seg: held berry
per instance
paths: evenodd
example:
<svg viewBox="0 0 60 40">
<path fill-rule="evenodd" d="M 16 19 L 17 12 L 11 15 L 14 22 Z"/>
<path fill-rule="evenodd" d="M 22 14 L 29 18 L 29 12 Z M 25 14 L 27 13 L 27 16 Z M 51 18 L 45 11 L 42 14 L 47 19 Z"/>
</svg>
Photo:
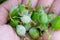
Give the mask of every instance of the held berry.
<svg viewBox="0 0 60 40">
<path fill-rule="evenodd" d="M 31 28 L 29 31 L 30 36 L 34 39 L 37 39 L 35 38 L 39 37 L 39 31 L 35 28 Z"/>
<path fill-rule="evenodd" d="M 19 36 L 25 36 L 26 30 L 23 25 L 19 25 L 16 27 L 16 31 Z"/>
<path fill-rule="evenodd" d="M 31 22 L 31 18 L 29 16 L 25 15 L 26 16 L 21 17 L 21 21 L 27 24 Z"/>
</svg>

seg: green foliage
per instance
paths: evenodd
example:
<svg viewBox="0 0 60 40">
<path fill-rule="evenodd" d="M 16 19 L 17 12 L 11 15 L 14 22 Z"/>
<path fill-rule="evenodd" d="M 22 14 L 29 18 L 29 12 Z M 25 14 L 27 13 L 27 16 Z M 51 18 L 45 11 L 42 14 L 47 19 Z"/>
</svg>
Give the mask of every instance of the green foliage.
<svg viewBox="0 0 60 40">
<path fill-rule="evenodd" d="M 7 0 L 0 0 L 0 4 L 6 1 Z"/>
<path fill-rule="evenodd" d="M 16 28 L 17 24 L 18 26 L 19 20 L 13 19 L 10 20 L 10 25 L 14 27 L 15 28 Z"/>
<path fill-rule="evenodd" d="M 57 16 L 56 19 L 53 20 L 52 25 L 52 29 L 55 30 L 60 30 L 60 16 Z"/>
</svg>

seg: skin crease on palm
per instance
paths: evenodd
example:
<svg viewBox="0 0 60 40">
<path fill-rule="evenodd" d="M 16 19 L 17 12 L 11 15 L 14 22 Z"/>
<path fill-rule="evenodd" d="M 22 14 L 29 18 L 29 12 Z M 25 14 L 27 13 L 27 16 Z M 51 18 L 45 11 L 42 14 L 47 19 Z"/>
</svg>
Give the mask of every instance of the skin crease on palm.
<svg viewBox="0 0 60 40">
<path fill-rule="evenodd" d="M 19 1 L 20 4 L 26 4 L 24 5 L 28 4 L 28 1 L 30 0 L 7 0 L 7 1 L 1 4 L 0 7 L 0 40 L 23 40 L 21 38 L 17 36 L 17 35 L 11 26 L 6 24 L 8 20 L 7 21 L 8 17 L 8 13 L 13 6 L 17 6 Z M 60 0 L 32 0 L 31 5 L 34 9 L 36 6 L 43 7 L 47 7 L 46 11 L 47 13 L 50 12 L 54 12 L 55 14 L 59 14 L 60 12 L 60 4 L 59 6 L 60 2 L 59 3 Z M 60 31 L 55 31 L 52 36 L 51 40 L 60 40 L 60 37 L 59 39 L 60 35 Z M 46 40 L 47 40 L 47 36 L 44 35 L 45 33 L 43 35 L 43 39 Z M 56 9 L 56 10 L 55 11 L 55 9 Z M 58 35 L 57 36 L 57 34 L 58 34 Z M 45 37 L 46 37 L 46 38 L 45 39 Z"/>
</svg>

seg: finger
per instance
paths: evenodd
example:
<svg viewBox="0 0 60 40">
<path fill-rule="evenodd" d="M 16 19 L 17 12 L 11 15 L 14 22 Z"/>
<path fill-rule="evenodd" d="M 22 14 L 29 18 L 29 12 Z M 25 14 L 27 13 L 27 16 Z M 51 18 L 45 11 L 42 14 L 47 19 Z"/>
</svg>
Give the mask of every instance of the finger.
<svg viewBox="0 0 60 40">
<path fill-rule="evenodd" d="M 60 30 L 58 30 L 54 31 L 51 35 L 50 32 L 49 34 L 51 36 L 50 40 L 60 40 Z M 48 40 L 48 35 L 47 33 L 43 33 L 43 38 L 44 40 Z M 49 32 L 52 31 L 53 30 L 49 29 Z"/>
<path fill-rule="evenodd" d="M 31 3 L 30 3 L 32 7 L 34 7 L 35 8 L 37 4 L 38 0 L 31 0 Z M 22 4 L 23 4 L 27 5 L 29 2 L 29 0 L 23 0 Z"/>
<path fill-rule="evenodd" d="M 60 31 L 55 31 L 52 36 L 51 40 L 60 40 Z"/>
<path fill-rule="evenodd" d="M 2 6 L 8 10 L 9 11 L 13 6 L 17 6 L 19 1 L 20 4 L 22 0 L 8 0 L 8 1 L 2 4 Z"/>
<path fill-rule="evenodd" d="M 11 8 L 14 6 L 18 5 L 18 3 L 17 0 L 11 0 L 6 2 L 0 5 L 0 25 L 6 24 L 8 20 L 8 11 L 10 11 Z M 20 3 L 22 3 L 20 2 Z M 8 11 L 7 10 L 8 10 Z"/>
<path fill-rule="evenodd" d="M 55 0 L 39 0 L 38 5 L 39 7 L 43 7 L 46 8 L 46 12 L 48 12 L 49 9 L 54 1 Z"/>
<path fill-rule="evenodd" d="M 60 11 L 60 0 L 55 0 L 55 1 L 52 6 L 50 10 L 50 14 L 52 12 L 57 15 L 59 15 Z"/>
<path fill-rule="evenodd" d="M 10 25 L 0 25 L 0 40 L 20 40 L 20 39 L 15 32 Z"/>
<path fill-rule="evenodd" d="M 8 13 L 6 9 L 4 7 L 0 6 L 0 25 L 2 25 L 6 23 L 7 23 Z"/>
</svg>

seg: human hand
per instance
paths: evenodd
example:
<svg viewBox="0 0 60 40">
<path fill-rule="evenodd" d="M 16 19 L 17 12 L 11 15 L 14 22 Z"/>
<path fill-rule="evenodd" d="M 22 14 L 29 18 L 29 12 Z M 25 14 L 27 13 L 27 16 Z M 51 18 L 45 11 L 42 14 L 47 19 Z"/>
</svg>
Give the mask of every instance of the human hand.
<svg viewBox="0 0 60 40">
<path fill-rule="evenodd" d="M 52 10 L 55 14 L 59 14 L 60 9 L 59 11 L 60 7 L 59 9 L 60 4 L 59 6 L 59 0 L 58 1 L 54 0 L 32 0 L 31 5 L 33 8 L 37 7 L 38 6 L 47 7 L 46 12 L 49 13 L 47 12 L 52 12 Z M 8 13 L 12 7 L 18 5 L 18 1 L 16 0 L 8 0 L 8 1 L 0 5 L 0 10 L 1 8 L 0 13 L 0 18 L 1 16 L 0 21 L 1 26 L 2 24 L 6 24 L 7 23 Z M 24 5 L 28 4 L 28 0 L 19 0 L 19 3 L 26 4 Z M 55 9 L 56 7 L 56 11 Z M 6 31 L 6 33 L 7 33 L 7 32 Z M 12 38 L 12 40 L 13 40 L 13 39 Z"/>
</svg>

